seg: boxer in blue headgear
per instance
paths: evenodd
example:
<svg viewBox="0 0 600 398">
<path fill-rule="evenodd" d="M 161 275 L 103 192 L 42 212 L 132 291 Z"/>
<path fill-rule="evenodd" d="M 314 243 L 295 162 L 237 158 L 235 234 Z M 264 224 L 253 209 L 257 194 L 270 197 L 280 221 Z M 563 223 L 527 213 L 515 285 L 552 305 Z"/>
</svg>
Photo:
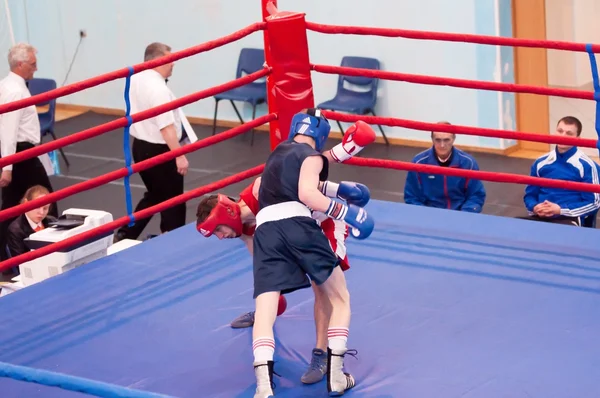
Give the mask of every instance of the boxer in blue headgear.
<svg viewBox="0 0 600 398">
<path fill-rule="evenodd" d="M 330 131 L 330 125 L 328 121 L 321 113 L 321 109 L 311 108 L 303 112 L 297 113 L 292 119 L 290 127 L 290 131 L 288 141 L 293 141 L 294 137 L 299 134 L 309 136 L 315 139 L 316 150 L 321 152 L 328 138 Z"/>
<path fill-rule="evenodd" d="M 256 390 L 254 398 L 265 398 L 273 396 L 273 373 L 275 343 L 273 330 L 280 295 L 311 287 L 312 280 L 316 291 L 332 306 L 327 325 L 327 359 L 326 363 L 327 389 L 331 396 L 338 396 L 355 386 L 354 376 L 344 371 L 344 358 L 347 353 L 353 355 L 356 351 L 348 350 L 347 345 L 351 314 L 349 296 L 343 272 L 339 266 L 340 260 L 333 251 L 326 236 L 312 217 L 312 212 L 317 211 L 334 220 L 340 220 L 352 228 L 352 237 L 365 240 L 374 229 L 374 221 L 363 207 L 340 199 L 338 194 L 330 198 L 322 192 L 328 175 L 328 158 L 321 153 L 329 134 L 330 126 L 319 110 L 310 109 L 294 115 L 290 128 L 289 140 L 281 143 L 271 152 L 265 164 L 258 195 L 258 210 L 253 241 L 253 264 L 255 311 L 252 346 L 254 357 L 253 365 L 256 378 Z"/>
</svg>

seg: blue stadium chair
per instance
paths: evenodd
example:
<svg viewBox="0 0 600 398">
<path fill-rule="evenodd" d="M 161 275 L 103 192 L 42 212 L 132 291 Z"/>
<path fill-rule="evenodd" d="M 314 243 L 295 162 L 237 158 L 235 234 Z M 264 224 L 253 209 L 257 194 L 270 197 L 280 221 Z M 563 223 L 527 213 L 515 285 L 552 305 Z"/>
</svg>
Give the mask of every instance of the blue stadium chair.
<svg viewBox="0 0 600 398">
<path fill-rule="evenodd" d="M 244 121 L 234 102 L 235 101 L 245 102 L 251 104 L 253 108 L 252 119 L 256 117 L 256 109 L 257 105 L 267 102 L 267 95 L 266 80 L 264 81 L 256 81 L 214 96 L 215 104 L 212 135 L 214 135 L 216 130 L 216 123 L 219 101 L 226 100 L 230 101 L 240 121 L 243 125 Z M 263 69 L 265 61 L 264 53 L 264 49 L 243 48 L 240 53 L 236 74 L 236 79 L 243 77 L 244 74 L 250 74 Z M 254 128 L 251 132 L 251 144 L 253 144 L 254 138 Z"/>
<path fill-rule="evenodd" d="M 374 109 L 376 105 L 377 99 L 378 79 L 376 78 L 353 76 L 346 76 L 340 75 L 338 81 L 337 92 L 334 98 L 318 105 L 321 109 L 344 112 L 361 115 L 371 114 L 376 116 Z M 346 56 L 342 58 L 341 67 L 347 67 L 380 70 L 380 61 L 373 58 Z M 389 145 L 388 140 L 380 124 L 379 129 L 387 145 Z M 360 90 L 351 90 L 350 87 L 345 87 L 345 83 L 355 86 L 360 87 Z M 342 133 L 345 132 L 339 121 L 336 121 Z"/>
<path fill-rule="evenodd" d="M 2 272 L 5 275 L 7 275 L 9 271 L 16 275 L 18 275 L 20 272 L 19 266 L 18 265 Z M 5 250 L 7 255 L 6 259 L 9 259 L 13 257 L 11 253 L 8 245 L 6 245 Z M 11 277 L 11 278 L 12 279 L 14 276 Z M 1 287 L 0 285 L 0 289 L 1 291 Z"/>
<path fill-rule="evenodd" d="M 42 138 L 46 135 L 50 135 L 55 140 L 57 139 L 54 132 L 56 103 L 56 99 L 52 99 L 52 100 L 36 104 L 36 106 L 49 106 L 48 112 L 38 113 L 40 124 Z M 51 79 L 34 78 L 28 81 L 28 88 L 32 96 L 56 89 L 57 85 L 55 81 Z M 68 168 L 70 164 L 64 153 L 62 147 L 59 150 Z"/>
<path fill-rule="evenodd" d="M 13 257 L 11 253 L 8 245 L 5 246 L 5 251 L 7 256 L 6 259 L 9 259 Z M 15 267 L 10 268 L 10 272 L 11 271 L 16 274 L 19 273 L 19 266 L 15 266 Z M 9 270 L 5 271 L 6 272 Z"/>
</svg>

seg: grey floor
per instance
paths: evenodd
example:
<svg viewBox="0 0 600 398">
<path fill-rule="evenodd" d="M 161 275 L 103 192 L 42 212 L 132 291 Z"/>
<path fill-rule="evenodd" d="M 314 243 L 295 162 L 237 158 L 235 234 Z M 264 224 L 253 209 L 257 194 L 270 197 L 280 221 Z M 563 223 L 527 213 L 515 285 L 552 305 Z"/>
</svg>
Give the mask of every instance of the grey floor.
<svg viewBox="0 0 600 398">
<path fill-rule="evenodd" d="M 268 133 L 256 132 L 254 145 L 250 147 L 250 133 L 246 134 L 188 155 L 190 169 L 185 181 L 185 189 L 190 190 L 263 163 L 269 154 Z M 68 169 L 61 159 L 61 175 L 50 177 L 55 191 L 120 168 L 124 167 L 123 144 L 123 130 L 119 129 L 95 138 L 68 146 L 64 150 L 71 164 Z M 406 172 L 335 164 L 330 167 L 330 180 L 350 180 L 365 183 L 370 189 L 374 199 L 403 202 L 403 190 Z M 126 215 L 125 197 L 123 179 L 67 198 L 59 202 L 59 210 L 75 207 L 109 211 L 115 219 Z M 525 215 L 522 201 L 524 185 L 485 182 L 487 197 L 483 213 L 511 217 Z M 509 158 L 504 156 L 487 154 L 474 154 L 482 170 L 512 173 L 525 175 L 529 173 L 532 160 Z M 56 123 L 56 132 L 59 137 L 71 134 L 119 118 L 89 112 L 82 115 Z M 375 144 L 362 151 L 361 156 L 408 161 L 423 148 L 416 148 Z M 131 180 L 133 202 L 134 206 L 144 193 L 145 189 L 138 175 L 134 175 Z M 250 181 L 244 181 L 221 191 L 235 197 Z M 143 235 L 159 233 L 159 216 L 154 216 Z M 198 198 L 187 203 L 187 222 L 194 221 Z M 212 128 L 196 124 L 194 128 L 200 139 L 211 135 Z M 331 140 L 330 147 L 338 142 Z"/>
</svg>

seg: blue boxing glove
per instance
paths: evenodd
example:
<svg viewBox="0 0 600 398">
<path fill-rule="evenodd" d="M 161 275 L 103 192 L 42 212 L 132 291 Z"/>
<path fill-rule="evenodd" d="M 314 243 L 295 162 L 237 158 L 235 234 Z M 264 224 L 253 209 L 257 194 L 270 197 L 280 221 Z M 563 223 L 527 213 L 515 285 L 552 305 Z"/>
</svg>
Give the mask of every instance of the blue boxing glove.
<svg viewBox="0 0 600 398">
<path fill-rule="evenodd" d="M 326 212 L 327 216 L 334 219 L 342 220 L 351 227 L 351 235 L 358 239 L 365 239 L 370 236 L 374 228 L 374 219 L 361 207 L 351 204 L 347 204 L 336 198 L 332 198 L 329 207 Z"/>
<path fill-rule="evenodd" d="M 321 192 L 326 196 L 333 198 L 339 198 L 344 200 L 350 204 L 353 204 L 360 207 L 366 206 L 370 199 L 370 192 L 367 186 L 363 184 L 352 182 L 343 181 L 338 184 L 330 181 L 324 181 L 322 187 Z"/>
</svg>

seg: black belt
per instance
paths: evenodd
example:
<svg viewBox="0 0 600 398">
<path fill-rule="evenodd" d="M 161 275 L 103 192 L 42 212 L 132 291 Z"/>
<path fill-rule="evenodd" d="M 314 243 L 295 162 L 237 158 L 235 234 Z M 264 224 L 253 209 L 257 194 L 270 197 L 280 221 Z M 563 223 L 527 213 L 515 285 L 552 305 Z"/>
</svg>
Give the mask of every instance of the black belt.
<svg viewBox="0 0 600 398">
<path fill-rule="evenodd" d="M 16 147 L 17 152 L 22 151 L 35 147 L 36 145 L 32 143 L 28 142 L 17 142 Z"/>
<path fill-rule="evenodd" d="M 134 141 L 137 141 L 142 144 L 151 146 L 162 147 L 169 149 L 170 149 L 166 142 L 164 143 L 156 143 L 148 141 L 134 137 Z"/>
</svg>

